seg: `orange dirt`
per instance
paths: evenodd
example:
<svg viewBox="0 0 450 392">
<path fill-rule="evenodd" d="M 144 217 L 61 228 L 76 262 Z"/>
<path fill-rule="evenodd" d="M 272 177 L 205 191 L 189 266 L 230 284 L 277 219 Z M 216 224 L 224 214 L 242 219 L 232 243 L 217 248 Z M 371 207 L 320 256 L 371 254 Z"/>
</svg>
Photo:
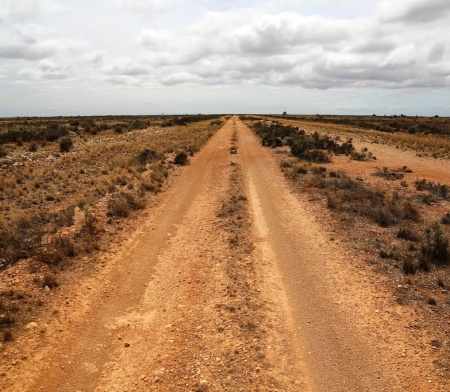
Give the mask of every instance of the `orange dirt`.
<svg viewBox="0 0 450 392">
<path fill-rule="evenodd" d="M 391 305 L 389 292 L 339 241 L 330 241 L 331 229 L 319 223 L 308 200 L 292 192 L 270 151 L 263 148 L 254 134 L 234 116 L 170 183 L 167 189 L 137 222 L 134 231 L 124 234 L 121 241 L 99 257 L 84 275 L 73 276 L 68 283 L 50 293 L 50 306 L 11 343 L 2 348 L 0 389 L 4 391 L 249 391 L 440 391 L 449 387 L 434 379 L 432 359 L 420 340 L 408 326 L 417 322 L 414 310 Z M 229 154 L 233 133 L 237 133 L 237 154 Z M 233 203 L 226 214 L 219 213 L 226 203 Z"/>
</svg>

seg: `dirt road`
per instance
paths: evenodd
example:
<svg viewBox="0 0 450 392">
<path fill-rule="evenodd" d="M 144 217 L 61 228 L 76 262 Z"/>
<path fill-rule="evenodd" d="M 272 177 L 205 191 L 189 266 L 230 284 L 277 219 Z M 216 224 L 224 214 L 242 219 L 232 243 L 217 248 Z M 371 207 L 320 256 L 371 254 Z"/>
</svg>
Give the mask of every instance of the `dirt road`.
<svg viewBox="0 0 450 392">
<path fill-rule="evenodd" d="M 312 391 L 349 391 L 440 390 L 428 380 L 426 364 L 404 356 L 408 337 L 403 335 L 392 345 L 389 328 L 383 329 L 373 298 L 383 297 L 374 287 L 367 287 L 358 270 L 347 262 L 345 252 L 316 221 L 305 202 L 291 192 L 271 155 L 237 118 L 233 118 L 212 138 L 204 149 L 171 182 L 165 193 L 140 221 L 138 227 L 124 243 L 117 244 L 99 260 L 95 272 L 66 285 L 54 294 L 53 307 L 17 339 L 16 347 L 4 353 L 0 389 L 7 391 Z M 383 322 L 393 325 L 400 322 L 383 318 Z M 237 146 L 237 154 L 230 154 L 231 145 Z"/>
</svg>

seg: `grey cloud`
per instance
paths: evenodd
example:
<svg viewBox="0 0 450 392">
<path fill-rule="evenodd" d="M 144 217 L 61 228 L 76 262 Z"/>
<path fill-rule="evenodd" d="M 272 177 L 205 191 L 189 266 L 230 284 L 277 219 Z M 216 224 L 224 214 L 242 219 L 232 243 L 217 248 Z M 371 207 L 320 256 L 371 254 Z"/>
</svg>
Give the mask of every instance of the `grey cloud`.
<svg viewBox="0 0 450 392">
<path fill-rule="evenodd" d="M 105 57 L 106 53 L 103 51 L 96 51 L 83 55 L 81 58 L 82 62 L 85 63 L 93 65 L 101 64 L 103 61 Z"/>
<path fill-rule="evenodd" d="M 384 1 L 379 5 L 378 14 L 382 20 L 389 22 L 425 23 L 433 22 L 447 18 L 450 14 L 450 4 L 448 0 L 399 0 L 395 1 Z"/>
<path fill-rule="evenodd" d="M 327 20 L 321 17 L 303 17 L 299 15 L 291 14 L 281 14 L 281 15 L 268 18 L 257 24 L 250 26 L 237 34 L 240 46 L 243 51 L 247 51 L 266 54 L 271 53 L 282 53 L 293 48 L 305 45 L 315 44 L 329 46 L 347 40 L 351 35 L 356 33 L 357 24 L 352 24 L 346 21 L 341 21 Z"/>
<path fill-rule="evenodd" d="M 169 74 L 183 76 L 165 78 L 163 82 L 172 84 L 189 82 L 196 83 L 210 83 L 221 80 L 233 83 L 258 83 L 271 85 L 298 84 L 307 88 L 322 88 L 364 86 L 394 88 L 422 86 L 445 86 L 447 82 L 444 76 L 434 75 L 427 58 L 441 64 L 450 59 L 450 54 L 443 43 L 427 48 L 423 43 L 424 32 L 418 30 L 410 33 L 406 42 L 402 30 L 394 29 L 378 24 L 376 19 L 361 19 L 354 22 L 289 14 L 261 17 L 246 23 L 233 24 L 229 19 L 224 21 L 225 28 L 221 31 L 216 30 L 219 23 L 210 24 L 210 20 L 205 20 L 205 26 L 198 25 L 176 43 L 165 45 L 164 55 L 154 48 L 153 59 L 158 59 L 161 70 L 170 67 Z M 209 28 L 215 34 L 207 34 Z M 155 38 L 159 34 L 151 33 Z M 444 69 L 442 65 L 435 69 Z M 190 73 L 183 73 L 188 68 Z"/>
<path fill-rule="evenodd" d="M 22 42 L 28 44 L 34 44 L 38 42 L 44 38 L 45 32 L 43 28 L 37 25 L 26 23 L 28 24 L 17 25 L 15 28 L 15 32 L 18 39 Z"/>
<path fill-rule="evenodd" d="M 30 45 L 18 43 L 16 44 L 0 44 L 0 58 L 12 59 L 35 60 L 43 59 L 49 57 L 55 53 L 55 48 L 45 44 L 41 45 Z"/>
<path fill-rule="evenodd" d="M 394 40 L 371 38 L 366 38 L 366 40 L 362 42 L 356 43 L 353 49 L 355 52 L 362 53 L 387 53 L 395 49 L 395 45 Z"/>
</svg>

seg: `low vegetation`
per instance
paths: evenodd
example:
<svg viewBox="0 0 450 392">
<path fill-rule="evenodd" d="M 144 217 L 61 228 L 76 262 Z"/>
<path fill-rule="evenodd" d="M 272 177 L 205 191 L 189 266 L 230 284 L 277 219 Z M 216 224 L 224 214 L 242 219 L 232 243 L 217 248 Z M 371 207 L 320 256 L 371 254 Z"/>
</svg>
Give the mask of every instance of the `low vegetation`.
<svg viewBox="0 0 450 392">
<path fill-rule="evenodd" d="M 422 155 L 430 155 L 434 157 L 450 157 L 450 122 L 448 118 L 436 116 L 428 117 L 396 115 L 388 116 L 349 116 L 315 115 L 281 116 L 273 116 L 269 118 L 280 120 L 287 124 L 297 124 L 295 126 L 312 125 L 320 132 L 336 132 L 342 134 L 364 136 L 369 142 L 388 144 L 416 151 Z"/>
<path fill-rule="evenodd" d="M 403 304 L 412 301 L 422 301 L 430 305 L 428 298 L 433 298 L 432 305 L 443 314 L 450 314 L 449 300 L 442 299 L 446 294 L 437 295 L 432 286 L 446 287 L 449 272 L 447 268 L 450 261 L 449 232 L 450 212 L 441 213 L 443 209 L 449 209 L 449 186 L 426 179 L 411 178 L 412 170 L 405 166 L 397 168 L 382 167 L 373 172 L 373 182 L 369 176 L 361 177 L 336 169 L 331 161 L 334 155 L 343 154 L 348 156 L 347 160 L 340 160 L 345 167 L 352 161 L 365 161 L 377 159 L 366 148 L 356 153 L 351 138 L 344 143 L 339 142 L 339 133 L 369 136 L 372 141 L 380 142 L 380 132 L 386 138 L 410 140 L 402 146 L 411 146 L 417 151 L 423 147 L 413 143 L 425 140 L 434 140 L 427 151 L 444 156 L 448 153 L 440 149 L 448 144 L 446 131 L 439 132 L 439 136 L 399 130 L 394 133 L 364 130 L 324 121 L 314 120 L 313 126 L 303 118 L 292 116 L 284 116 L 275 122 L 273 118 L 259 116 L 244 118 L 260 137 L 263 145 L 276 150 L 281 169 L 296 189 L 309 195 L 310 199 L 324 204 L 331 213 L 330 217 L 340 233 L 345 226 L 345 233 L 341 233 L 343 237 L 348 238 L 351 249 L 359 249 L 358 254 L 364 254 L 371 266 L 389 276 L 396 288 L 402 278 L 397 274 L 401 273 L 412 294 L 408 295 L 398 290 L 398 303 Z M 326 158 L 310 156 L 309 152 L 322 152 Z M 307 129 L 320 130 L 308 134 L 300 129 L 301 125 Z M 431 119 L 439 122 L 444 127 L 448 119 Z M 391 183 L 378 182 L 377 177 Z M 332 139 L 329 134 L 335 135 Z"/>
<path fill-rule="evenodd" d="M 344 154 L 348 155 L 355 151 L 351 139 L 339 145 L 338 141 L 331 139 L 328 135 L 322 136 L 316 132 L 310 135 L 303 130 L 296 127 L 283 125 L 277 122 L 257 122 L 253 124 L 253 128 L 257 134 L 261 137 L 263 145 L 269 147 L 278 147 L 289 146 L 292 155 L 300 159 L 311 162 L 322 163 L 326 163 L 331 162 L 331 154 Z"/>
<path fill-rule="evenodd" d="M 188 156 L 195 154 L 221 125 L 224 120 L 219 116 L 183 116 L 183 121 L 178 121 L 178 116 L 110 117 L 33 118 L 0 119 L 0 150 L 5 152 L 0 158 L 0 272 L 4 275 L 21 260 L 29 260 L 26 265 L 34 279 L 29 283 L 42 290 L 46 287 L 52 290 L 57 287 L 43 275 L 56 277 L 62 267 L 71 266 L 76 258 L 97 250 L 123 225 L 124 219 L 143 208 L 153 195 L 160 191 L 177 164 L 189 164 Z M 20 295 L 20 287 L 29 284 L 25 279 L 20 285 L 8 286 L 8 278 L 0 286 L 0 333 L 7 333 L 5 340 L 13 336 L 12 327 L 26 321 L 25 314 L 37 308 L 41 297 L 37 294 L 32 298 Z"/>
</svg>

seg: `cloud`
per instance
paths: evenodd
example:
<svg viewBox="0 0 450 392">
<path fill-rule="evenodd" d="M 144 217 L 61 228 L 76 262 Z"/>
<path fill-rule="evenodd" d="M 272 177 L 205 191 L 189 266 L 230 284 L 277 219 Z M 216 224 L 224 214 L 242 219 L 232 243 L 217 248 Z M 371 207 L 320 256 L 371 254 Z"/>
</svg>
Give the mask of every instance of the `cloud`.
<svg viewBox="0 0 450 392">
<path fill-rule="evenodd" d="M 377 2 L 378 6 L 373 12 L 375 0 L 364 3 L 364 12 L 353 12 L 352 5 L 358 8 L 356 0 L 285 0 L 277 2 L 270 0 L 217 1 L 213 0 L 107 0 L 89 8 L 90 16 L 86 18 L 85 2 L 80 2 L 68 14 L 54 15 L 62 9 L 59 0 L 31 0 L 15 1 L 3 0 L 0 10 L 0 34 L 1 90 L 6 83 L 43 86 L 72 86 L 75 91 L 81 84 L 91 91 L 134 91 L 160 87 L 164 90 L 190 89 L 231 86 L 243 92 L 248 85 L 253 92 L 258 89 L 296 91 L 304 88 L 319 90 L 349 88 L 362 89 L 447 89 L 450 85 L 450 44 L 447 39 L 450 18 L 448 0 L 401 0 Z"/>
<path fill-rule="evenodd" d="M 377 11 L 378 15 L 381 20 L 388 22 L 424 23 L 436 22 L 437 21 L 448 18 L 450 14 L 450 4 L 448 0 L 401 0 L 391 1 L 382 1 Z"/>
<path fill-rule="evenodd" d="M 84 54 L 81 58 L 81 62 L 86 64 L 93 65 L 101 65 L 103 62 L 106 55 L 106 52 L 102 50 L 98 50 L 96 51 L 90 52 L 86 54 Z"/>
<path fill-rule="evenodd" d="M 427 44 L 433 31 L 419 29 L 406 35 L 402 29 L 394 28 L 379 22 L 378 16 L 352 20 L 327 18 L 315 15 L 309 16 L 293 13 L 282 13 L 274 15 L 254 15 L 250 18 L 251 9 L 240 9 L 235 11 L 206 13 L 204 17 L 181 32 L 153 29 L 142 30 L 138 40 L 148 54 L 147 63 L 153 68 L 152 75 L 164 85 L 189 84 L 255 84 L 278 85 L 294 84 L 308 88 L 359 87 L 363 86 L 392 88 L 434 86 L 449 86 L 444 70 L 450 60 L 450 52 L 445 40 L 434 45 Z M 436 62 L 433 73 L 430 67 L 430 61 Z"/>
<path fill-rule="evenodd" d="M 184 0 L 116 0 L 117 4 L 122 7 L 137 10 L 148 10 L 157 11 L 170 9 L 179 6 Z"/>
<path fill-rule="evenodd" d="M 5 43 L 7 44 L 0 44 L 0 58 L 11 59 L 36 60 L 43 59 L 49 57 L 55 53 L 55 48 L 51 45 L 46 44 L 28 45 L 23 43 L 19 43 L 11 44 Z"/>
<path fill-rule="evenodd" d="M 318 44 L 321 45 L 333 45 L 348 39 L 353 34 L 355 34 L 355 25 L 348 21 L 338 20 L 328 20 L 322 17 L 317 16 L 305 17 L 295 14 L 282 14 L 274 16 L 267 16 L 254 24 L 250 24 L 237 31 L 237 38 L 242 51 L 265 54 L 270 53 L 280 53 L 297 48 L 304 45 Z"/>
<path fill-rule="evenodd" d="M 19 71 L 18 74 L 21 79 L 36 80 L 61 80 L 70 77 L 66 71 L 65 67 L 50 60 L 41 60 L 35 68 L 25 68 Z"/>
<path fill-rule="evenodd" d="M 67 9 L 56 0 L 3 0 L 0 9 L 0 23 L 24 22 L 31 19 L 35 19 L 39 15 L 47 13 L 54 13 L 65 12 Z"/>
<path fill-rule="evenodd" d="M 144 46 L 150 49 L 163 50 L 169 47 L 172 43 L 176 41 L 177 39 L 176 35 L 165 31 L 160 31 L 152 29 L 144 29 L 140 34 L 137 40 L 139 44 Z"/>
<path fill-rule="evenodd" d="M 108 73 L 115 75 L 134 76 L 146 75 L 149 71 L 148 68 L 149 67 L 142 64 L 134 63 L 127 63 L 123 64 L 118 64 L 109 69 Z"/>
</svg>

